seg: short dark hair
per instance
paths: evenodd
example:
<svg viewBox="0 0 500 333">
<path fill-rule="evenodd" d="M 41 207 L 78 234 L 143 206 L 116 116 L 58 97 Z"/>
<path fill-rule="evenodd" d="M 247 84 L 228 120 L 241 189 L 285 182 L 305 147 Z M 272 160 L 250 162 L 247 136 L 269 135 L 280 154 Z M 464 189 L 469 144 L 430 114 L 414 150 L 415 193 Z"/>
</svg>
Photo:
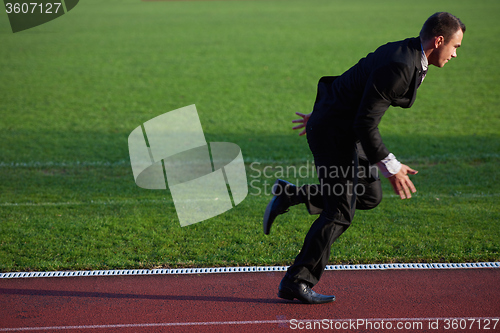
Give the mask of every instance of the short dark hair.
<svg viewBox="0 0 500 333">
<path fill-rule="evenodd" d="M 428 18 L 424 24 L 420 32 L 420 37 L 423 41 L 427 41 L 435 37 L 443 36 L 445 44 L 448 43 L 452 36 L 460 29 L 465 33 L 466 28 L 460 19 L 449 13 L 445 12 L 437 12 Z"/>
</svg>

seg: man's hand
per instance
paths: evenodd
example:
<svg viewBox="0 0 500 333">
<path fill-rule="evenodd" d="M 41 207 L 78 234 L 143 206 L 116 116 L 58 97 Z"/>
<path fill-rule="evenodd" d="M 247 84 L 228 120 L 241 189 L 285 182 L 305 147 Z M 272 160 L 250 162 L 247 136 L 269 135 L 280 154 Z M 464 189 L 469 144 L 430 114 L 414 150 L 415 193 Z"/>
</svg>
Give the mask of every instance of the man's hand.
<svg viewBox="0 0 500 333">
<path fill-rule="evenodd" d="M 306 134 L 306 130 L 305 127 L 307 124 L 309 117 L 310 119 L 311 113 L 307 114 L 299 113 L 301 112 L 296 112 L 296 116 L 297 115 L 303 118 L 301 119 L 292 120 L 292 123 L 298 123 L 301 125 L 294 126 L 293 129 L 294 130 L 302 128 L 304 128 L 304 129 L 300 134 L 299 132 L 299 136 L 305 135 Z"/>
<path fill-rule="evenodd" d="M 411 194 L 410 191 L 415 194 L 416 190 L 414 185 L 409 178 L 408 174 L 414 175 L 418 173 L 418 171 L 412 169 L 406 165 L 401 164 L 401 168 L 398 173 L 388 178 L 395 192 L 395 193 L 399 195 L 401 199 L 411 198 Z"/>
</svg>

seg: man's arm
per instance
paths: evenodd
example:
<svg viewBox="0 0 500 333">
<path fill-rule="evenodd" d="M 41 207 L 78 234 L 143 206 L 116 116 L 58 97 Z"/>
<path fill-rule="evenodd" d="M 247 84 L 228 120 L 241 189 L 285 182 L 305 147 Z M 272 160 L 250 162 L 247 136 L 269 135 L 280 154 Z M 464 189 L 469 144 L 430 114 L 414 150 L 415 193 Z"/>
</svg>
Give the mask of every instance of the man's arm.
<svg viewBox="0 0 500 333">
<path fill-rule="evenodd" d="M 385 112 L 391 104 L 391 101 L 403 95 L 409 87 L 412 78 L 411 69 L 403 64 L 399 63 L 395 63 L 390 66 L 384 67 L 377 70 L 372 74 L 367 83 L 354 124 L 354 128 L 358 137 L 369 160 L 372 164 L 376 163 L 384 176 L 388 178 L 395 192 L 402 199 L 411 198 L 411 192 L 415 193 L 416 189 L 407 174 L 415 174 L 418 172 L 405 165 L 400 163 L 386 148 L 379 133 L 378 126 Z"/>
<path fill-rule="evenodd" d="M 410 68 L 404 64 L 400 63 L 391 63 L 391 64 L 374 70 L 368 79 L 357 111 L 353 126 L 355 132 L 362 145 L 367 157 L 371 164 L 375 164 L 380 161 L 386 158 L 390 153 L 383 143 L 378 127 L 381 120 L 386 111 L 390 107 L 391 102 L 404 95 L 410 84 L 412 76 Z"/>
</svg>

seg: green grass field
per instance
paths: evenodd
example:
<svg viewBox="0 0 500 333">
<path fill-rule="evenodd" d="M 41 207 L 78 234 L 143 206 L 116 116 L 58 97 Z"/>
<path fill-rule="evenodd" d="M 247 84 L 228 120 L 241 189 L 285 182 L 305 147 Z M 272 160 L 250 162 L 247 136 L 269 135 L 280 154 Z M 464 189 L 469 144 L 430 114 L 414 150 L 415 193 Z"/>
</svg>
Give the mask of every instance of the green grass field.
<svg viewBox="0 0 500 333">
<path fill-rule="evenodd" d="M 138 0 L 83 0 L 67 15 L 43 25 L 13 35 L 5 12 L 0 13 L 0 271 L 226 266 L 290 264 L 300 249 L 304 237 L 314 217 L 298 206 L 278 219 L 269 236 L 263 235 L 261 221 L 269 197 L 269 185 L 284 167 L 309 167 L 313 161 L 305 139 L 290 129 L 296 112 L 310 112 L 315 97 L 317 80 L 322 76 L 340 74 L 383 43 L 417 35 L 425 19 L 436 11 L 448 11 L 460 17 L 468 27 L 458 57 L 441 69 L 431 67 L 412 109 L 390 108 L 379 127 L 387 147 L 403 162 L 420 171 L 412 178 L 419 192 L 410 200 L 400 201 L 384 179 L 384 200 L 376 210 L 357 213 L 353 226 L 334 244 L 330 263 L 435 262 L 500 261 L 500 110 L 499 24 L 500 4 L 497 0 L 350 1 L 320 0 L 142 2 Z M 157 115 L 192 104 L 197 106 L 207 141 L 227 141 L 240 145 L 247 168 L 249 195 L 240 205 L 222 215 L 181 229 L 169 192 L 140 189 L 134 182 L 128 152 L 127 137 L 134 128 Z M 282 177 L 301 184 L 315 181 L 312 172 L 303 177 L 289 172 Z"/>
</svg>

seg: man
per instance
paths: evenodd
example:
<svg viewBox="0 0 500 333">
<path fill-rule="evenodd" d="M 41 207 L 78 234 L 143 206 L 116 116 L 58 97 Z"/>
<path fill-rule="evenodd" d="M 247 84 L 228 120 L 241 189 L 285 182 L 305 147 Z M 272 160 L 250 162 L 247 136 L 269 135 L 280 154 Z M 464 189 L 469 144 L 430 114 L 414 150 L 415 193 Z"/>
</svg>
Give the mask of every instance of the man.
<svg viewBox="0 0 500 333">
<path fill-rule="evenodd" d="M 311 289 L 319 280 L 328 262 L 331 245 L 351 224 L 356 209 L 372 209 L 378 205 L 382 197 L 380 181 L 372 166 L 377 165 L 383 175 L 388 178 L 395 192 L 402 199 L 410 198 L 416 190 L 409 176 L 418 172 L 399 162 L 384 145 L 377 126 L 389 105 L 410 108 L 415 101 L 417 89 L 424 79 L 429 65 L 442 67 L 452 58 L 457 56 L 456 51 L 462 41 L 466 26 L 456 17 L 444 11 L 433 15 L 426 20 L 418 37 L 386 44 L 369 54 L 339 77 L 323 77 L 318 84 L 318 93 L 312 114 L 297 113 L 302 119 L 292 121 L 299 124 L 294 129 L 306 128 L 299 135 L 307 134 L 308 143 L 313 155 L 320 185 L 307 185 L 299 188 L 292 184 L 278 179 L 273 187 L 273 197 L 267 207 L 264 217 L 264 231 L 267 235 L 275 218 L 293 205 L 304 203 L 311 214 L 321 213 L 306 235 L 302 249 L 280 283 L 278 297 L 291 300 L 297 299 L 304 303 L 314 304 L 332 302 L 336 297 L 317 294 Z"/>
</svg>

